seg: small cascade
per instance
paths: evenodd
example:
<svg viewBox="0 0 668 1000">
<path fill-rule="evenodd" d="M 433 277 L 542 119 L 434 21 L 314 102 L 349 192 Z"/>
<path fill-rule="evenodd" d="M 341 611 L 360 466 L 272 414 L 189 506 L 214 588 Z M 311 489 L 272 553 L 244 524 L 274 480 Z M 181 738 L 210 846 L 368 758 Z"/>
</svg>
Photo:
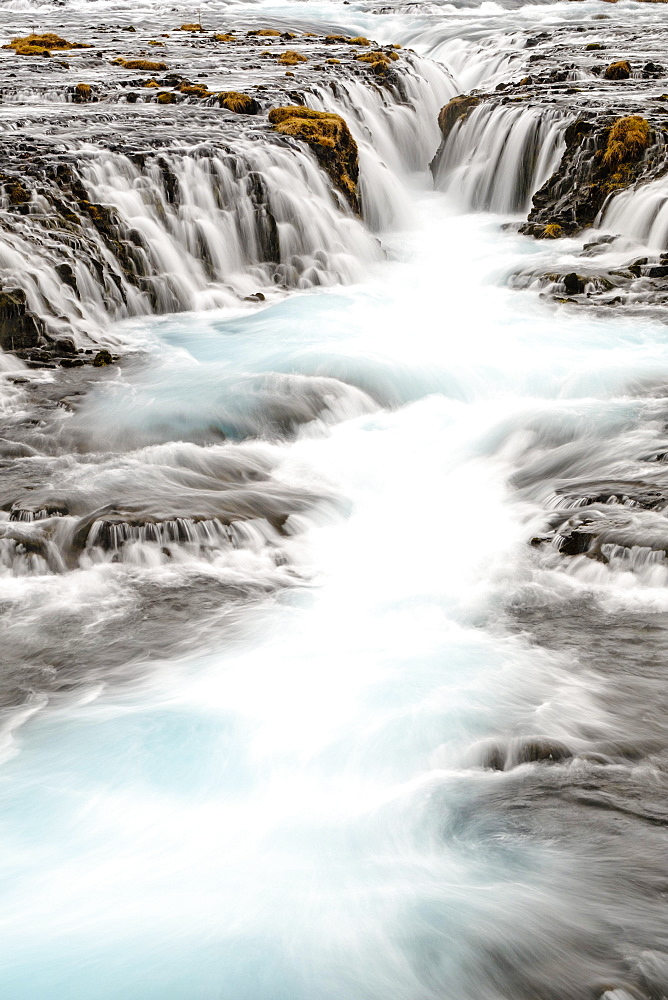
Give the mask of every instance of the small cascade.
<svg viewBox="0 0 668 1000">
<path fill-rule="evenodd" d="M 256 554 L 271 548 L 273 560 L 277 566 L 285 564 L 286 558 L 280 549 L 280 534 L 265 520 L 224 523 L 216 519 L 196 519 L 185 517 L 176 517 L 159 521 L 146 521 L 137 523 L 116 519 L 99 519 L 92 524 L 81 559 L 81 565 L 93 565 L 106 562 L 118 562 L 141 566 L 152 566 L 164 564 L 170 561 L 203 560 L 210 562 L 219 562 L 232 555 L 235 550 L 245 549 Z"/>
<path fill-rule="evenodd" d="M 433 63 L 410 56 L 417 70 L 415 74 L 402 73 L 394 88 L 371 88 L 356 79 L 342 80 L 325 87 L 314 88 L 313 94 L 308 95 L 308 103 L 315 108 L 340 114 L 345 118 L 358 144 L 360 164 L 360 198 L 365 222 L 373 231 L 380 232 L 406 223 L 410 202 L 403 178 L 426 169 L 441 138 L 437 123 L 439 109 L 458 92 L 451 73 Z"/>
<path fill-rule="evenodd" d="M 97 149 L 93 154 L 71 153 L 72 165 L 58 177 L 60 187 L 34 194 L 21 215 L 6 210 L 0 240 L 0 285 L 25 290 L 29 310 L 45 321 L 48 332 L 55 336 L 78 333 L 81 338 L 112 321 L 135 315 L 211 308 L 226 305 L 271 283 L 286 288 L 304 288 L 353 281 L 359 274 L 360 264 L 380 258 L 378 245 L 331 187 L 309 152 L 289 141 L 266 143 L 236 140 L 234 151 L 215 145 L 200 145 L 185 152 L 170 152 L 136 158 Z M 80 207 L 78 230 L 59 213 L 68 185 L 74 188 Z"/>
<path fill-rule="evenodd" d="M 441 148 L 432 166 L 437 187 L 450 195 L 461 210 L 491 211 L 502 213 L 519 213 L 528 211 L 532 196 L 552 174 L 558 165 L 563 149 L 563 133 L 568 121 L 563 111 L 551 108 L 501 106 L 483 103 L 457 122 Z"/>
<path fill-rule="evenodd" d="M 602 214 L 599 225 L 608 232 L 618 234 L 638 241 L 653 251 L 668 250 L 668 176 L 622 191 L 609 201 Z"/>
</svg>

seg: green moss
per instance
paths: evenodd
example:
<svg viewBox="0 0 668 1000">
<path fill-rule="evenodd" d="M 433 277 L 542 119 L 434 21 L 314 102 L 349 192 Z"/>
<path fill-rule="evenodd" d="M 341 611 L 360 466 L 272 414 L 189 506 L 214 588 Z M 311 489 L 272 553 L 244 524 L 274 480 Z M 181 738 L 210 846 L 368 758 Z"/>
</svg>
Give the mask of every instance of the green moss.
<svg viewBox="0 0 668 1000">
<path fill-rule="evenodd" d="M 586 45 L 585 48 L 586 51 L 594 51 L 601 50 L 605 47 L 599 43 L 593 42 Z"/>
</svg>

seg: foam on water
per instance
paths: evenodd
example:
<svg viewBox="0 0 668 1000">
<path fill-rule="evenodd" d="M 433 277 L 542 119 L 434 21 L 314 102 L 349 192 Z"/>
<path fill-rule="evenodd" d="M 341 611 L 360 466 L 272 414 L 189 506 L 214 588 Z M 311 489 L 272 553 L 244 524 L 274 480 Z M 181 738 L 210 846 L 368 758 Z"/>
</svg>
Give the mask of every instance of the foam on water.
<svg viewBox="0 0 668 1000">
<path fill-rule="evenodd" d="M 661 385 L 668 367 L 665 330 L 654 320 L 573 313 L 504 287 L 506 277 L 533 256 L 562 253 L 500 231 L 506 216 L 466 215 L 445 193 L 410 196 L 411 231 L 385 235 L 390 260 L 370 260 L 364 284 L 304 291 L 265 306 L 126 321 L 117 333 L 149 359 L 96 389 L 62 425 L 77 448 L 43 466 L 49 486 L 90 499 L 117 490 L 149 510 L 174 499 L 213 502 L 209 478 L 232 453 L 251 470 L 271 466 L 273 490 L 331 499 L 298 511 L 281 541 L 295 570 L 291 580 L 259 544 L 204 561 L 198 550 L 168 564 L 158 557 L 175 522 L 172 511 L 160 530 L 131 525 L 143 558 L 108 560 L 89 547 L 82 564 L 65 573 L 0 578 L 8 621 L 5 648 L 30 634 L 36 660 L 63 682 L 48 702 L 45 683 L 5 730 L 0 838 L 2 977 L 13 1000 L 222 1000 L 485 1000 L 623 997 L 632 968 L 661 969 L 662 925 L 654 894 L 642 892 L 661 853 L 656 826 L 642 827 L 643 863 L 629 865 L 621 821 L 607 840 L 605 819 L 580 825 L 571 812 L 578 791 L 660 783 L 659 770 L 608 755 L 607 787 L 599 748 L 612 746 L 620 725 L 609 677 L 572 647 L 541 648 L 508 615 L 583 607 L 615 613 L 666 610 L 664 565 L 610 551 L 610 564 L 534 551 L 527 543 L 553 501 L 555 480 L 629 466 L 657 446 L 665 421 L 661 394 L 649 399 L 643 388 Z M 564 742 L 579 759 L 496 772 L 470 763 L 480 741 L 546 737 Z M 159 624 L 166 631 L 171 615 L 191 652 L 144 630 L 141 590 L 178 593 Z M 216 589 L 221 577 L 258 585 L 253 607 L 226 634 L 217 616 L 236 613 Z M 406 147 L 391 165 L 403 199 L 424 173 L 431 134 L 413 161 Z M 567 17 L 567 4 L 537 5 L 510 13 L 487 3 L 480 16 L 533 20 Z M 404 113 L 368 103 L 389 150 L 401 131 Z M 75 613 L 78 644 L 67 647 L 81 669 L 74 677 L 57 639 Z M 351 4 L 345 23 L 367 25 L 375 16 Z M 299 402 L 299 418 L 289 421 L 275 408 L 287 399 Z M 13 530 L 40 531 L 48 517 L 15 521 Z M 7 406 L 24 406 L 21 387 L 11 386 Z M 340 7 L 318 3 L 308 15 L 324 17 Z M 494 207 L 514 212 L 519 198 L 504 197 Z M 124 650 L 115 673 L 103 658 Z M 376 20 L 396 30 L 399 13 Z M 438 18 L 451 16 L 450 6 L 433 5 Z M 572 798 L 557 794 L 572 780 Z"/>
</svg>

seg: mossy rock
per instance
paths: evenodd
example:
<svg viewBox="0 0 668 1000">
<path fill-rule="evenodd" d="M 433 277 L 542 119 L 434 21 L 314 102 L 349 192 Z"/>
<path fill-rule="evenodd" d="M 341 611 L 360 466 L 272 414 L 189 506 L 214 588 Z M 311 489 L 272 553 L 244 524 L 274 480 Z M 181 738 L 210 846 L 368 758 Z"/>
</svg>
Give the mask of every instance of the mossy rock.
<svg viewBox="0 0 668 1000">
<path fill-rule="evenodd" d="M 604 75 L 605 79 L 612 80 L 617 80 L 628 79 L 631 75 L 631 66 L 629 62 L 625 60 L 612 63 L 605 69 Z"/>
<path fill-rule="evenodd" d="M 603 50 L 604 46 L 599 43 L 593 42 L 585 45 L 585 51 L 594 51 Z"/>
<path fill-rule="evenodd" d="M 370 46 L 371 44 L 370 40 L 363 36 L 356 36 L 346 39 L 348 44 L 360 46 Z"/>
<path fill-rule="evenodd" d="M 473 96 L 459 95 L 448 102 L 441 110 L 438 117 L 438 123 L 445 142 L 456 123 L 461 119 L 466 117 L 480 102 L 480 98 Z"/>
<path fill-rule="evenodd" d="M 159 94 L 156 98 L 157 103 L 162 104 L 173 104 L 177 102 L 176 95 L 172 92 L 167 91 Z"/>
<path fill-rule="evenodd" d="M 308 61 L 307 57 L 300 53 L 292 50 L 287 50 L 278 58 L 278 63 L 281 65 L 295 65 L 299 63 L 303 63 Z"/>
<path fill-rule="evenodd" d="M 25 204 L 31 201 L 31 193 L 18 178 L 0 174 L 0 183 L 11 206 L 16 206 Z"/>
<path fill-rule="evenodd" d="M 616 121 L 610 130 L 605 151 L 602 158 L 603 167 L 612 170 L 622 164 L 627 163 L 636 163 L 642 156 L 651 143 L 652 135 L 652 130 L 647 120 L 639 116 L 627 116 Z"/>
<path fill-rule="evenodd" d="M 222 33 L 214 35 L 214 40 L 220 42 L 230 42 L 235 41 L 235 36 L 230 33 Z"/>
<path fill-rule="evenodd" d="M 238 114 L 251 115 L 257 115 L 261 109 L 259 103 L 253 98 L 246 94 L 235 92 L 220 92 L 216 96 L 220 105 L 228 110 Z"/>
<path fill-rule="evenodd" d="M 166 63 L 140 59 L 127 59 L 119 57 L 112 62 L 127 69 L 136 70 L 141 70 L 149 72 L 157 72 L 166 70 L 168 68 Z"/>
<path fill-rule="evenodd" d="M 278 30 L 274 29 L 257 29 L 246 32 L 248 36 L 267 37 L 280 37 L 282 33 Z"/>
<path fill-rule="evenodd" d="M 340 65 L 341 61 L 338 59 L 334 58 L 330 58 L 325 61 L 327 65 Z"/>
<path fill-rule="evenodd" d="M 284 106 L 272 109 L 269 114 L 269 120 L 277 132 L 306 142 L 312 149 L 321 166 L 329 175 L 336 188 L 344 195 L 355 212 L 359 213 L 360 208 L 357 186 L 359 174 L 358 151 L 357 145 L 345 120 L 337 114 L 322 112 L 300 106 Z"/>
<path fill-rule="evenodd" d="M 204 30 L 200 23 L 188 23 L 180 26 L 179 30 L 189 32 L 200 32 Z"/>
<path fill-rule="evenodd" d="M 96 99 L 93 89 L 90 84 L 82 83 L 78 83 L 71 91 L 73 103 L 86 103 L 96 100 Z"/>
<path fill-rule="evenodd" d="M 211 93 L 205 85 L 191 84 L 183 82 L 185 83 L 180 84 L 178 88 L 179 92 L 185 95 L 202 99 L 211 96 Z"/>
<path fill-rule="evenodd" d="M 90 48 L 93 46 L 83 43 L 71 42 L 54 33 L 48 33 L 40 34 L 32 33 L 28 36 L 13 38 L 11 42 L 1 47 L 5 49 L 12 49 L 19 55 L 50 55 L 52 51 Z"/>
<path fill-rule="evenodd" d="M 42 338 L 43 334 L 43 326 L 40 320 L 30 314 L 27 308 L 26 293 L 19 288 L 6 291 L 0 291 L 0 347 L 4 350 L 18 350 L 37 346 Z"/>
</svg>

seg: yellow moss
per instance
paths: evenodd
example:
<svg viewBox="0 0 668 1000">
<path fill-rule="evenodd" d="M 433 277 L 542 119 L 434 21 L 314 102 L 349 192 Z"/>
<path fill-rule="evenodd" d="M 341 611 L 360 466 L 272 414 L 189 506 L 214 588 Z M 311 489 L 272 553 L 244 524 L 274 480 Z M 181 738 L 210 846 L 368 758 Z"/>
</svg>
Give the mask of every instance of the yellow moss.
<svg viewBox="0 0 668 1000">
<path fill-rule="evenodd" d="M 604 75 L 606 79 L 616 80 L 629 78 L 631 73 L 631 66 L 629 62 L 625 60 L 611 63 L 606 69 Z"/>
<path fill-rule="evenodd" d="M 542 232 L 541 237 L 547 239 L 557 239 L 561 237 L 563 233 L 563 228 L 558 224 L 554 223 L 550 223 L 545 225 Z"/>
<path fill-rule="evenodd" d="M 378 50 L 375 51 L 355 56 L 355 60 L 374 64 L 382 63 L 389 65 L 390 61 L 395 61 L 400 57 L 394 52 L 385 52 Z"/>
<path fill-rule="evenodd" d="M 348 40 L 347 36 L 338 34 L 330 34 L 330 35 L 325 36 L 324 42 L 328 43 L 347 42 Z"/>
<path fill-rule="evenodd" d="M 150 88 L 158 88 L 159 84 L 154 80 L 150 80 L 144 84 L 145 87 Z"/>
<path fill-rule="evenodd" d="M 13 49 L 17 54 L 26 55 L 49 55 L 52 50 L 68 50 L 88 48 L 92 46 L 82 43 L 71 42 L 54 33 L 37 34 L 32 33 L 27 36 L 12 39 L 10 43 L 1 47 L 5 49 Z"/>
<path fill-rule="evenodd" d="M 402 47 L 400 44 L 396 43 L 395 43 L 391 45 L 391 48 L 397 50 L 401 49 Z"/>
<path fill-rule="evenodd" d="M 302 54 L 292 50 L 286 50 L 278 59 L 279 64 L 284 65 L 294 65 L 298 63 L 306 62 L 308 61 L 307 57 Z"/>
<path fill-rule="evenodd" d="M 643 118 L 639 116 L 628 116 L 617 120 L 611 128 L 608 136 L 607 145 L 603 155 L 602 162 L 606 168 L 613 169 L 625 163 L 632 163 L 637 162 L 649 145 L 651 140 L 651 129 L 649 123 Z"/>
<path fill-rule="evenodd" d="M 90 85 L 85 83 L 78 83 L 74 89 L 76 94 L 80 100 L 85 101 L 90 99 L 92 94 L 92 89 Z"/>
<path fill-rule="evenodd" d="M 127 69 L 150 71 L 155 72 L 167 69 L 167 64 L 163 62 L 157 62 L 140 59 L 127 59 L 119 57 L 112 62 Z"/>
<path fill-rule="evenodd" d="M 282 134 L 302 140 L 312 146 L 319 161 L 329 173 L 337 187 L 351 199 L 351 203 L 356 204 L 357 190 L 356 182 L 357 160 L 357 146 L 344 119 L 337 114 L 319 111 L 301 106 L 282 106 L 271 109 L 268 117 L 275 130 Z"/>
<path fill-rule="evenodd" d="M 170 92 L 163 92 L 158 95 L 156 99 L 158 103 L 163 104 L 171 104 L 176 103 L 176 97 L 174 93 Z"/>
<path fill-rule="evenodd" d="M 285 76 L 288 77 L 293 77 L 296 75 L 291 71 L 286 71 Z"/>
<path fill-rule="evenodd" d="M 275 29 L 258 29 L 247 32 L 247 35 L 251 36 L 270 37 L 280 37 L 281 32 Z"/>
<path fill-rule="evenodd" d="M 156 40 L 149 40 L 148 44 L 152 46 L 157 46 L 164 47 L 164 42 L 163 42 Z"/>
<path fill-rule="evenodd" d="M 235 40 L 234 36 L 230 33 L 225 33 L 223 34 L 218 34 L 214 35 L 214 40 L 221 42 L 230 42 Z"/>
<path fill-rule="evenodd" d="M 335 58 L 331 58 L 326 60 L 326 64 L 332 65 L 336 65 L 340 64 L 340 60 Z"/>
<path fill-rule="evenodd" d="M 237 92 L 221 92 L 216 95 L 221 105 L 231 111 L 240 114 L 255 114 L 259 108 L 258 104 L 253 98 L 246 94 Z"/>
<path fill-rule="evenodd" d="M 178 90 L 182 93 L 189 96 L 193 96 L 201 99 L 210 96 L 210 93 L 208 89 L 205 85 L 192 85 L 183 83 L 179 85 Z"/>
<path fill-rule="evenodd" d="M 317 35 L 315 33 L 311 32 L 304 32 L 302 35 L 302 37 L 317 37 Z"/>
<path fill-rule="evenodd" d="M 352 45 L 366 46 L 370 46 L 371 42 L 365 37 L 361 36 L 358 36 L 347 39 L 347 42 Z"/>
<path fill-rule="evenodd" d="M 179 30 L 191 32 L 199 32 L 204 30 L 200 23 L 190 23 L 181 25 Z"/>
</svg>

